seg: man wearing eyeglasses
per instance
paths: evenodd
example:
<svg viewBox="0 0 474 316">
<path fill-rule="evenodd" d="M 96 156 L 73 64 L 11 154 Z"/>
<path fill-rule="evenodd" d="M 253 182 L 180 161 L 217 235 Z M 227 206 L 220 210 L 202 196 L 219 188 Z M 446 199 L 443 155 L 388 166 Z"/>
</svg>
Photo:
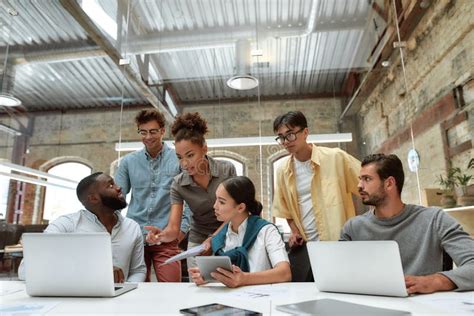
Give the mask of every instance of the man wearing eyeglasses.
<svg viewBox="0 0 474 316">
<path fill-rule="evenodd" d="M 174 149 L 168 147 L 162 140 L 165 133 L 165 119 L 162 113 L 154 109 L 147 109 L 139 112 L 135 118 L 138 133 L 144 146 L 142 150 L 126 155 L 120 162 L 115 178 L 116 183 L 121 187 L 124 195 L 132 191 L 131 200 L 127 212 L 127 216 L 139 224 L 144 235 L 148 233 L 146 226 L 153 226 L 163 230 L 167 225 L 171 208 L 170 187 L 174 177 L 180 173 L 179 163 Z M 179 261 L 161 266 L 164 261 L 179 253 L 178 239 L 169 243 L 157 244 L 144 244 L 145 263 L 147 268 L 146 281 L 150 281 L 151 269 L 151 264 L 153 264 L 157 280 L 161 282 L 181 282 L 181 265 Z M 181 224 L 181 233 L 180 240 L 189 230 L 190 213 L 189 209 L 185 207 Z"/>
<path fill-rule="evenodd" d="M 275 118 L 273 125 L 274 131 L 277 135 L 276 141 L 286 149 L 290 154 L 283 162 L 277 171 L 272 213 L 276 217 L 286 218 L 291 230 L 288 242 L 290 249 L 289 256 L 292 272 L 293 282 L 307 282 L 314 281 L 305 244 L 308 241 L 331 240 L 338 240 L 341 229 L 346 221 L 355 215 L 355 209 L 351 194 L 358 195 L 358 177 L 360 169 L 360 162 L 349 154 L 338 148 L 327 148 L 308 143 L 307 138 L 309 134 L 307 121 L 303 113 L 299 111 L 292 111 Z"/>
</svg>

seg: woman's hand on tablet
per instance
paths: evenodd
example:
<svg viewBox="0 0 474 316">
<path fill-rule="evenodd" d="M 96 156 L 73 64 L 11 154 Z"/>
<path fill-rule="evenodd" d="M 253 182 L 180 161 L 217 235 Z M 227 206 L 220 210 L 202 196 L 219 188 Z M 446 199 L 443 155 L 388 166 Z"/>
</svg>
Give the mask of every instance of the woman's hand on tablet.
<svg viewBox="0 0 474 316">
<path fill-rule="evenodd" d="M 226 285 L 227 287 L 234 288 L 245 285 L 246 284 L 246 280 L 247 274 L 242 271 L 238 266 L 232 265 L 233 272 L 232 270 L 232 272 L 222 268 L 217 268 L 217 272 L 212 272 L 211 275 L 212 277 Z"/>
<path fill-rule="evenodd" d="M 196 285 L 201 285 L 206 283 L 203 278 L 198 267 L 188 268 L 188 272 L 191 279 Z"/>
</svg>

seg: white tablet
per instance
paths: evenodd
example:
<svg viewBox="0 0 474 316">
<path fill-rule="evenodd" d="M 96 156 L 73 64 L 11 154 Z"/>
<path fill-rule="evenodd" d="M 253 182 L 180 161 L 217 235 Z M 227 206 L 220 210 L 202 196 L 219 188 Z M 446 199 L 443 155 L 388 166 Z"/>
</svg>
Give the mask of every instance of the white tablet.
<svg viewBox="0 0 474 316">
<path fill-rule="evenodd" d="M 200 272 L 204 280 L 208 282 L 219 282 L 211 277 L 210 273 L 215 272 L 218 268 L 222 268 L 232 272 L 232 265 L 229 257 L 225 256 L 197 256 L 196 258 L 197 264 L 200 270 Z"/>
</svg>

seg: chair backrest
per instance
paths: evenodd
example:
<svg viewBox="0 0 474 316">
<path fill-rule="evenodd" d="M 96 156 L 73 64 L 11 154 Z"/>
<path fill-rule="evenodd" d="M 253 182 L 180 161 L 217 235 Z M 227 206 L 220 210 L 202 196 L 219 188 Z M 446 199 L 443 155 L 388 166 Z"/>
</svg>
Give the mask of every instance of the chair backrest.
<svg viewBox="0 0 474 316">
<path fill-rule="evenodd" d="M 451 257 L 444 251 L 443 252 L 443 270 L 441 271 L 448 271 L 453 269 L 453 261 Z"/>
<path fill-rule="evenodd" d="M 19 224 L 6 224 L 5 229 L 6 234 L 5 235 L 4 244 L 2 248 L 2 250 L 5 246 L 18 244 L 22 235 L 24 231 L 24 226 Z"/>
<path fill-rule="evenodd" d="M 24 225 L 24 233 L 34 233 L 36 232 L 41 233 L 45 230 L 48 225 L 49 224 L 27 224 L 29 225 Z"/>
</svg>

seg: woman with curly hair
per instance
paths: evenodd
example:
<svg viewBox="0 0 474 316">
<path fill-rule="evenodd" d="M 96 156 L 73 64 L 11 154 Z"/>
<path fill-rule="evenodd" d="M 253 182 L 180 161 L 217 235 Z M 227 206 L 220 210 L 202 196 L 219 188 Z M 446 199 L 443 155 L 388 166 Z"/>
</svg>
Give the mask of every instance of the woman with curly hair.
<svg viewBox="0 0 474 316">
<path fill-rule="evenodd" d="M 171 201 L 171 212 L 168 226 L 162 232 L 151 226 L 147 239 L 150 242 L 168 242 L 178 238 L 184 202 L 188 205 L 192 213 L 192 221 L 188 239 L 188 249 L 203 243 L 206 251 L 211 250 L 210 239 L 221 228 L 222 224 L 216 217 L 213 207 L 216 200 L 215 191 L 221 182 L 236 175 L 235 167 L 230 162 L 215 160 L 207 155 L 207 146 L 204 136 L 208 131 L 207 122 L 197 113 L 184 113 L 177 117 L 171 128 L 171 132 L 174 137 L 176 153 L 183 171 L 175 177 L 170 189 Z M 187 259 L 188 268 L 197 266 L 193 257 Z"/>
</svg>

